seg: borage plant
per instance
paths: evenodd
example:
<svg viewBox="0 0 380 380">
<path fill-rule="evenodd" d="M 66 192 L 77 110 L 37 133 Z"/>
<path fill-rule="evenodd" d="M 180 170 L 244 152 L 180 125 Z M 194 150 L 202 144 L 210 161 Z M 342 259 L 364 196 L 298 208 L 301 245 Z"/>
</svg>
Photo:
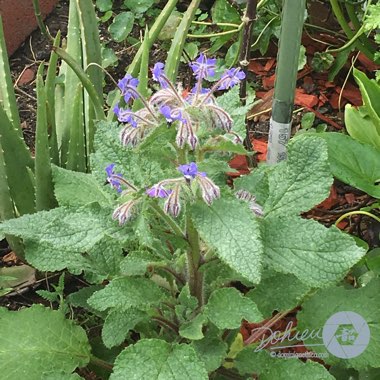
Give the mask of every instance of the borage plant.
<svg viewBox="0 0 380 380">
<path fill-rule="evenodd" d="M 163 64 L 157 63 L 153 69 L 153 77 L 162 87 L 147 100 L 137 92 L 137 80 L 128 75 L 119 82 L 125 105 L 115 106 L 115 113 L 122 124 L 98 122 L 92 161 L 93 174 L 76 173 L 60 168 L 53 169 L 56 196 L 60 207 L 2 223 L 0 232 L 23 237 L 27 261 L 42 271 L 67 270 L 75 274 L 84 273 L 84 278 L 92 285 L 69 296 L 66 302 L 84 308 L 103 320 L 102 341 L 109 349 L 122 345 L 107 362 L 93 355 L 83 329 L 64 319 L 61 311 L 53 311 L 37 306 L 15 313 L 0 309 L 4 324 L 18 323 L 28 328 L 28 332 L 13 333 L 0 344 L 4 373 L 33 373 L 32 379 L 69 374 L 77 367 L 91 363 L 110 369 L 112 379 L 209 379 L 238 378 L 256 373 L 270 379 L 276 378 L 276 373 L 299 376 L 307 371 L 311 378 L 332 378 L 325 367 L 317 363 L 294 360 L 288 370 L 284 360 L 272 358 L 265 352 L 254 352 L 260 336 L 242 337 L 239 332 L 242 321 L 261 322 L 276 310 L 278 319 L 284 316 L 318 288 L 334 286 L 364 254 L 364 250 L 356 246 L 354 240 L 334 227 L 328 229 L 316 221 L 300 218 L 300 213 L 308 210 L 328 196 L 332 180 L 329 168 L 326 143 L 319 137 L 298 138 L 289 144 L 289 160 L 275 166 L 261 166 L 252 173 L 236 181 L 234 190 L 226 185 L 226 172 L 232 171 L 227 164 L 233 153 L 247 154 L 240 142 L 245 130 L 245 114 L 252 101 L 241 107 L 236 84 L 244 77 L 238 68 L 227 70 L 218 82 L 207 88 L 203 84 L 215 71 L 215 61 L 202 55 L 191 66 L 197 81 L 194 88 L 187 93 L 166 78 Z M 229 90 L 216 99 L 215 93 L 220 90 Z M 16 339 L 17 351 L 8 344 Z M 307 316 L 302 320 L 305 326 L 311 323 Z M 60 352 L 59 358 L 51 356 L 51 352 Z M 92 341 L 94 352 L 101 352 Z"/>
</svg>

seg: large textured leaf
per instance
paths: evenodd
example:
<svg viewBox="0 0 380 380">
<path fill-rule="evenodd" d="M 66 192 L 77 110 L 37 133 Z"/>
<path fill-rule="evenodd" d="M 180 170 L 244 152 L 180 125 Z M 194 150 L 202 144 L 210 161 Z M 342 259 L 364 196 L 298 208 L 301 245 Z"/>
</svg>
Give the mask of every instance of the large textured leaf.
<svg viewBox="0 0 380 380">
<path fill-rule="evenodd" d="M 319 134 L 324 138 L 328 145 L 328 152 L 331 169 L 333 175 L 342 181 L 363 191 L 376 198 L 380 198 L 380 186 L 375 184 L 380 178 L 380 150 L 369 145 L 363 144 L 355 140 L 348 136 L 338 133 L 323 133 Z"/>
<path fill-rule="evenodd" d="M 327 149 L 323 139 L 314 136 L 307 138 L 298 138 L 289 143 L 288 148 L 288 162 L 279 164 L 269 177 L 269 188 L 270 194 L 264 206 L 264 211 L 266 215 L 297 214 L 309 210 L 314 206 L 322 201 L 328 196 L 333 179 L 331 175 L 328 162 Z"/>
<path fill-rule="evenodd" d="M 263 231 L 265 258 L 267 264 L 275 270 L 284 273 L 292 273 L 307 285 L 319 287 L 327 285 L 342 279 L 349 269 L 365 254 L 365 250 L 357 246 L 353 238 L 344 234 L 334 226 L 329 229 L 314 221 L 293 217 L 270 217 L 265 220 Z"/>
<path fill-rule="evenodd" d="M 286 380 L 293 379 L 314 380 L 332 380 L 336 379 L 320 364 L 312 361 L 303 362 L 295 358 L 287 359 L 275 358 L 271 358 L 266 351 L 255 352 L 252 347 L 247 347 L 239 353 L 235 360 L 235 364 L 240 373 L 251 375 L 254 373 L 259 375 L 260 380 Z"/>
<path fill-rule="evenodd" d="M 42 244 L 47 244 L 58 249 L 62 247 L 68 247 L 75 250 L 86 250 L 92 247 L 106 235 L 122 237 L 122 231 L 115 222 L 111 220 L 110 210 L 103 209 L 97 204 L 93 204 L 75 210 L 62 207 L 48 211 L 44 211 L 4 222 L 0 226 L 1 232 L 12 234 L 30 240 L 35 240 Z"/>
<path fill-rule="evenodd" d="M 53 171 L 54 188 L 55 194 L 60 206 L 66 206 L 79 207 L 93 202 L 97 202 L 101 205 L 110 206 L 110 196 L 99 183 L 91 174 L 86 174 L 64 169 L 54 166 Z"/>
<path fill-rule="evenodd" d="M 124 309 L 135 308 L 141 310 L 145 310 L 149 309 L 150 305 L 159 303 L 165 295 L 164 291 L 160 288 L 151 280 L 144 278 L 136 278 L 125 277 L 121 278 L 118 278 L 112 281 L 103 289 L 93 294 L 88 300 L 88 304 L 98 310 L 103 311 L 109 308 L 115 307 Z"/>
<path fill-rule="evenodd" d="M 217 255 L 232 268 L 249 280 L 257 284 L 260 280 L 262 256 L 262 244 L 260 238 L 259 223 L 247 206 L 236 199 L 223 199 L 215 201 L 211 207 L 199 202 L 192 207 L 192 217 L 195 225 L 201 236 L 205 242 L 216 248 Z"/>
<path fill-rule="evenodd" d="M 105 167 L 112 163 L 116 163 L 115 171 L 121 173 L 125 178 L 141 188 L 145 188 L 163 179 L 178 176 L 178 172 L 172 162 L 174 160 L 175 152 L 169 144 L 165 133 L 159 135 L 149 144 L 144 141 L 145 150 L 141 146 L 137 149 L 128 149 L 121 144 L 119 137 L 119 133 L 121 129 L 118 124 L 114 123 L 99 122 L 97 125 L 97 131 L 95 137 L 95 152 L 92 156 L 92 163 L 93 173 L 100 183 L 105 180 Z M 165 132 L 170 135 L 175 130 L 166 128 Z"/>
<path fill-rule="evenodd" d="M 203 363 L 199 359 L 195 351 L 191 346 L 184 344 L 170 344 L 162 340 L 151 339 L 149 340 L 142 340 L 137 343 L 126 348 L 117 358 L 114 365 L 114 371 L 111 376 L 110 380 L 139 380 L 208 380 L 208 375 Z"/>
<path fill-rule="evenodd" d="M 250 322 L 260 322 L 263 318 L 256 305 L 252 300 L 243 296 L 236 288 L 223 288 L 214 291 L 211 295 L 206 307 L 206 314 L 211 321 L 220 329 L 232 329 L 237 328 L 241 325 L 242 318 Z"/>
<path fill-rule="evenodd" d="M 26 377 L 31 380 L 39 380 L 44 378 L 44 373 L 59 371 L 68 375 L 78 367 L 84 367 L 90 360 L 90 348 L 85 331 L 71 321 L 65 318 L 61 312 L 52 310 L 39 305 L 35 305 L 30 308 L 14 312 L 10 312 L 4 308 L 0 308 L 0 323 L 5 327 L 0 336 L 0 364 L 1 378 L 5 380 L 18 380 Z"/>
<path fill-rule="evenodd" d="M 361 369 L 365 369 L 369 367 L 380 368 L 380 363 L 378 359 L 380 355 L 380 327 L 379 323 L 380 295 L 380 281 L 377 277 L 364 287 L 357 289 L 347 289 L 343 287 L 337 287 L 320 290 L 311 298 L 304 303 L 302 307 L 302 311 L 298 314 L 298 330 L 303 331 L 306 329 L 313 329 L 317 330 L 323 328 L 330 317 L 339 312 L 353 312 L 359 314 L 369 326 L 370 332 L 370 339 L 368 345 L 361 354 L 356 357 L 341 359 L 331 354 L 324 360 L 329 364 L 338 364 L 342 367 Z M 319 352 L 328 352 L 323 344 L 320 346 L 311 346 L 313 344 L 321 344 L 321 339 L 316 339 L 305 341 L 306 345 L 310 344 L 310 348 L 314 351 Z"/>
<path fill-rule="evenodd" d="M 280 311 L 290 310 L 297 306 L 303 297 L 306 295 L 310 288 L 304 284 L 296 277 L 290 274 L 283 274 L 272 271 L 270 271 L 254 289 L 249 292 L 246 296 L 254 301 L 260 311 L 263 313 L 264 317 L 269 318 L 275 310 Z"/>
</svg>

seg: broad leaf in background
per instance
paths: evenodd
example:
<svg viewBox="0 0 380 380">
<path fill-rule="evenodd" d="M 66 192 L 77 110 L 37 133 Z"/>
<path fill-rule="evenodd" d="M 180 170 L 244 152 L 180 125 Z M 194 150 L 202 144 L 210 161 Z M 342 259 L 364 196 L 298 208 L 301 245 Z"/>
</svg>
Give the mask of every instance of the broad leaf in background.
<svg viewBox="0 0 380 380">
<path fill-rule="evenodd" d="M 337 312 L 346 311 L 354 312 L 362 316 L 369 326 L 370 332 L 370 340 L 368 345 L 364 351 L 358 356 L 347 359 L 341 359 L 333 355 L 329 355 L 325 360 L 328 364 L 338 364 L 342 367 L 360 369 L 365 369 L 369 367 L 380 368 L 380 363 L 378 359 L 380 355 L 380 326 L 379 321 L 380 299 L 380 279 L 376 278 L 364 287 L 356 289 L 347 289 L 344 287 L 337 287 L 325 289 L 319 291 L 302 305 L 302 310 L 298 314 L 298 324 L 297 329 L 300 331 L 318 329 L 323 328 L 327 320 Z M 310 349 L 317 352 L 326 352 L 324 345 L 319 346 L 310 346 Z M 315 340 L 305 341 L 305 345 L 323 343 L 320 339 L 313 339 Z"/>
<path fill-rule="evenodd" d="M 70 320 L 66 319 L 62 312 L 49 309 L 39 305 L 33 305 L 32 307 L 15 312 L 8 311 L 4 308 L 0 308 L 0 323 L 5 327 L 0 336 L 0 368 L 2 380 L 15 380 L 24 379 L 26 373 L 29 380 L 40 380 L 44 378 L 44 373 L 57 372 L 64 374 L 70 374 L 78 367 L 86 366 L 90 360 L 90 348 L 85 331 Z"/>
<path fill-rule="evenodd" d="M 259 380 L 286 380 L 293 379 L 314 380 L 334 380 L 335 378 L 320 364 L 310 360 L 304 362 L 296 358 L 289 359 L 271 358 L 268 352 L 264 351 L 255 352 L 253 347 L 248 346 L 239 353 L 234 361 L 235 365 L 241 375 L 252 375 L 253 373 L 259 375 Z"/>
<path fill-rule="evenodd" d="M 258 221 L 249 209 L 247 205 L 233 198 L 229 199 L 224 198 L 214 202 L 211 207 L 207 206 L 204 202 L 199 202 L 192 206 L 191 211 L 193 221 L 203 240 L 211 246 L 216 248 L 216 253 L 220 259 L 246 278 L 254 283 L 259 283 L 261 275 L 262 246 Z"/>
<path fill-rule="evenodd" d="M 340 180 L 367 193 L 376 198 L 380 198 L 380 186 L 377 184 L 380 178 L 380 150 L 368 145 L 361 143 L 348 136 L 338 133 L 329 132 L 317 134 L 327 142 L 328 148 L 328 152 L 331 170 L 334 176 Z"/>
<path fill-rule="evenodd" d="M 372 145 L 380 150 L 380 104 L 379 100 L 380 96 L 380 85 L 374 80 L 370 80 L 365 74 L 354 68 L 354 77 L 359 86 L 363 99 L 364 105 L 356 109 L 349 105 L 346 106 L 345 111 L 345 123 L 348 133 L 355 139 L 363 143 Z"/>
<path fill-rule="evenodd" d="M 284 274 L 271 271 L 268 273 L 264 273 L 266 275 L 257 286 L 246 294 L 247 297 L 254 301 L 258 308 L 265 318 L 271 317 L 273 312 L 276 311 L 280 312 L 292 309 L 298 305 L 302 299 L 308 292 L 310 288 L 301 282 L 298 278 L 291 274 Z"/>
<path fill-rule="evenodd" d="M 283 215 L 298 214 L 309 210 L 314 206 L 324 200 L 328 195 L 333 181 L 328 162 L 327 147 L 323 140 L 314 136 L 307 139 L 302 137 L 292 140 L 288 145 L 288 158 L 287 162 L 281 163 L 270 173 L 269 180 L 269 196 L 264 206 L 265 215 Z"/>
<path fill-rule="evenodd" d="M 295 274 L 304 284 L 313 287 L 322 287 L 341 280 L 352 266 L 365 254 L 365 249 L 356 246 L 354 238 L 343 233 L 334 226 L 327 228 L 318 222 L 297 217 L 266 217 L 263 228 L 264 254 L 265 261 L 269 267 L 279 272 Z"/>
<path fill-rule="evenodd" d="M 79 207 L 90 203 L 97 202 L 101 205 L 108 206 L 112 205 L 111 196 L 105 191 L 105 186 L 102 187 L 91 174 L 76 172 L 53 166 L 53 170 L 54 192 L 60 206 Z"/>
<path fill-rule="evenodd" d="M 141 340 L 135 344 L 128 347 L 118 356 L 115 362 L 113 372 L 109 380 L 124 380 L 128 377 L 128 380 L 190 380 L 208 380 L 208 374 L 202 361 L 200 361 L 193 347 L 185 344 L 170 344 L 162 340 L 155 339 Z"/>
<path fill-rule="evenodd" d="M 215 324 L 220 329 L 232 329 L 239 328 L 243 318 L 249 322 L 260 322 L 263 318 L 256 305 L 252 300 L 243 296 L 236 288 L 222 288 L 214 291 L 211 295 L 207 304 L 205 312 L 211 322 Z"/>
</svg>

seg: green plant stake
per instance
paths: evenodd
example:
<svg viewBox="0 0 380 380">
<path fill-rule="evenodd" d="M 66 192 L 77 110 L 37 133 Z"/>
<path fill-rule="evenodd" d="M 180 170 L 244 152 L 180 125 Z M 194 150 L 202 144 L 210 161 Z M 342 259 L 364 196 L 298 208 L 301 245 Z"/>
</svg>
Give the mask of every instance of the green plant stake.
<svg viewBox="0 0 380 380">
<path fill-rule="evenodd" d="M 268 148 L 267 163 L 274 164 L 282 160 L 286 159 L 286 145 L 290 138 L 292 114 L 296 81 L 301 40 L 302 29 L 304 20 L 306 0 L 297 1 L 287 0 L 283 1 L 282 21 L 276 73 L 276 78 L 269 135 Z"/>
</svg>

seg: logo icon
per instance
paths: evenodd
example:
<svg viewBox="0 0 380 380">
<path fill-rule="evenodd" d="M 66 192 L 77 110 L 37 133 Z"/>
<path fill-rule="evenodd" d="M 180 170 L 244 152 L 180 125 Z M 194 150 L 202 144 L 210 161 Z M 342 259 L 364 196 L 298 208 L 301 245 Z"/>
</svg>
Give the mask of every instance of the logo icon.
<svg viewBox="0 0 380 380">
<path fill-rule="evenodd" d="M 334 314 L 327 320 L 323 328 L 322 336 L 324 345 L 331 354 L 342 359 L 347 359 L 359 356 L 368 346 L 370 339 L 370 330 L 368 324 L 362 316 L 354 312 L 348 311 L 343 311 Z"/>
</svg>

